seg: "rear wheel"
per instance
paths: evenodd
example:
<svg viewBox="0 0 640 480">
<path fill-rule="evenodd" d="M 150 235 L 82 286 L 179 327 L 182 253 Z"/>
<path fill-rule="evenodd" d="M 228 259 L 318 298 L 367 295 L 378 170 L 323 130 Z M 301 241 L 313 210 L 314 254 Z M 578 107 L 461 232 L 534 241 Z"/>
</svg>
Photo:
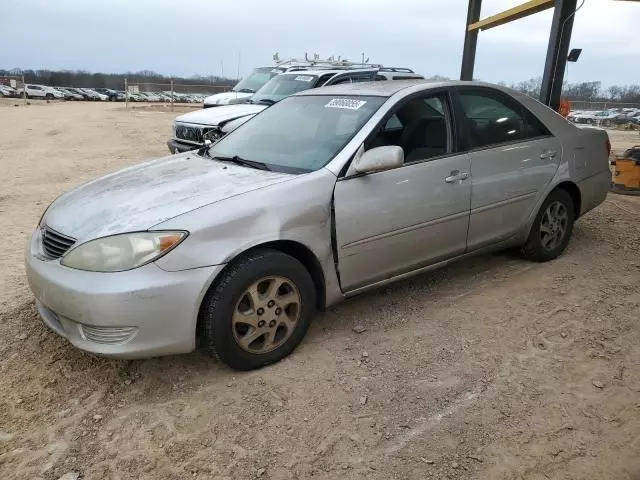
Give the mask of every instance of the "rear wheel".
<svg viewBox="0 0 640 480">
<path fill-rule="evenodd" d="M 273 363 L 289 355 L 303 339 L 315 312 L 316 293 L 312 279 L 305 267 L 296 259 L 280 252 L 266 249 L 252 252 L 233 263 L 222 273 L 221 277 L 211 288 L 201 306 L 200 320 L 206 347 L 210 353 L 236 370 L 250 370 Z"/>
<path fill-rule="evenodd" d="M 562 189 L 555 189 L 546 199 L 537 215 L 526 243 L 521 250 L 524 257 L 533 261 L 542 262 L 557 258 L 565 249 L 569 242 L 572 232 L 574 220 L 574 203 L 569 193 Z"/>
</svg>

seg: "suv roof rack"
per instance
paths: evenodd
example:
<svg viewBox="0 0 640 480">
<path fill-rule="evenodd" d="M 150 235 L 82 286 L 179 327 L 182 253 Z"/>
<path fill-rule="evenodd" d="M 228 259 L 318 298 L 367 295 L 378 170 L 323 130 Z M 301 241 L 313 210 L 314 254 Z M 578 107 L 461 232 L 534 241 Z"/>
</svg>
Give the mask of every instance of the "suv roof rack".
<svg viewBox="0 0 640 480">
<path fill-rule="evenodd" d="M 272 56 L 276 66 L 281 67 L 287 66 L 292 67 L 318 67 L 347 68 L 381 68 L 382 64 L 372 64 L 365 62 L 352 62 L 339 56 L 336 58 L 332 56 L 325 59 L 321 59 L 318 54 L 314 54 L 313 58 L 309 58 L 308 54 L 305 53 L 304 59 L 297 59 L 293 58 L 284 60 L 280 59 L 277 53 Z"/>
<path fill-rule="evenodd" d="M 380 67 L 380 71 L 387 72 L 396 72 L 411 73 L 415 73 L 412 69 L 401 67 Z"/>
</svg>

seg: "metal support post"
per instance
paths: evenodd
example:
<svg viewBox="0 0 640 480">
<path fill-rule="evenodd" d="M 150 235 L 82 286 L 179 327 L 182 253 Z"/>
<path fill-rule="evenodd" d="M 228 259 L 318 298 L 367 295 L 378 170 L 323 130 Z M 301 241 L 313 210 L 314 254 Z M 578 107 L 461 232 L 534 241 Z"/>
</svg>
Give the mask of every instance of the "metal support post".
<svg viewBox="0 0 640 480">
<path fill-rule="evenodd" d="M 565 69 L 573 25 L 574 15 L 576 8 L 577 0 L 555 0 L 555 6 L 541 87 L 540 101 L 556 111 L 559 109 Z"/>
<path fill-rule="evenodd" d="M 125 108 L 128 108 L 128 101 L 129 97 L 128 86 L 128 82 L 126 77 L 124 82 L 125 96 Z"/>
<path fill-rule="evenodd" d="M 171 105 L 171 112 L 173 112 L 174 108 L 174 83 L 172 78 L 170 83 L 171 93 L 171 101 L 170 99 Z"/>
<path fill-rule="evenodd" d="M 469 30 L 469 25 L 478 22 L 480 18 L 480 13 L 482 0 L 469 0 L 467 17 L 467 21 L 465 27 L 465 34 L 463 54 L 460 78 L 462 80 L 473 80 L 473 75 L 474 67 L 478 33 L 479 29 Z"/>
</svg>

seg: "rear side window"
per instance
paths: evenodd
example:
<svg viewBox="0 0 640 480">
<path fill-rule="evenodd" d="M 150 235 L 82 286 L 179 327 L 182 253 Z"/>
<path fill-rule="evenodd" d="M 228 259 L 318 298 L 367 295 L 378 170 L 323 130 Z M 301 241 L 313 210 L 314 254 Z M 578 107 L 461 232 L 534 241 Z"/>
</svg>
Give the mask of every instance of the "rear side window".
<svg viewBox="0 0 640 480">
<path fill-rule="evenodd" d="M 502 96 L 488 92 L 467 92 L 461 91 L 460 96 L 461 105 L 465 117 L 466 129 L 468 135 L 467 144 L 470 149 L 486 147 L 493 145 L 530 139 L 548 135 L 548 131 L 536 117 L 515 101 L 510 101 Z"/>
<path fill-rule="evenodd" d="M 362 73 L 358 74 L 354 73 L 355 74 L 348 75 L 337 79 L 331 82 L 331 85 L 337 85 L 347 83 L 358 83 L 371 81 L 372 77 L 370 73 Z"/>
</svg>

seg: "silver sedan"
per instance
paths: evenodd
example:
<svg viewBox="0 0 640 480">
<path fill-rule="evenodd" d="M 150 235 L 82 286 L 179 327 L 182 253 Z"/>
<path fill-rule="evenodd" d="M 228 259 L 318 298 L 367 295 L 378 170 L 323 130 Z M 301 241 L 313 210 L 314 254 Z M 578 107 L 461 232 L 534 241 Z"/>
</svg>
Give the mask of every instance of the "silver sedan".
<svg viewBox="0 0 640 480">
<path fill-rule="evenodd" d="M 43 322 L 77 347 L 100 355 L 134 358 L 193 351 L 199 338 L 205 349 L 235 369 L 251 369 L 272 363 L 291 353 L 303 338 L 316 311 L 372 288 L 476 254 L 517 246 L 532 261 L 548 261 L 560 255 L 568 244 L 575 220 L 604 200 L 610 184 L 608 135 L 602 130 L 578 128 L 533 99 L 504 88 L 481 83 L 396 81 L 342 85 L 301 92 L 267 109 L 213 145 L 128 168 L 85 184 L 55 200 L 43 215 L 26 251 L 27 275 Z"/>
</svg>

